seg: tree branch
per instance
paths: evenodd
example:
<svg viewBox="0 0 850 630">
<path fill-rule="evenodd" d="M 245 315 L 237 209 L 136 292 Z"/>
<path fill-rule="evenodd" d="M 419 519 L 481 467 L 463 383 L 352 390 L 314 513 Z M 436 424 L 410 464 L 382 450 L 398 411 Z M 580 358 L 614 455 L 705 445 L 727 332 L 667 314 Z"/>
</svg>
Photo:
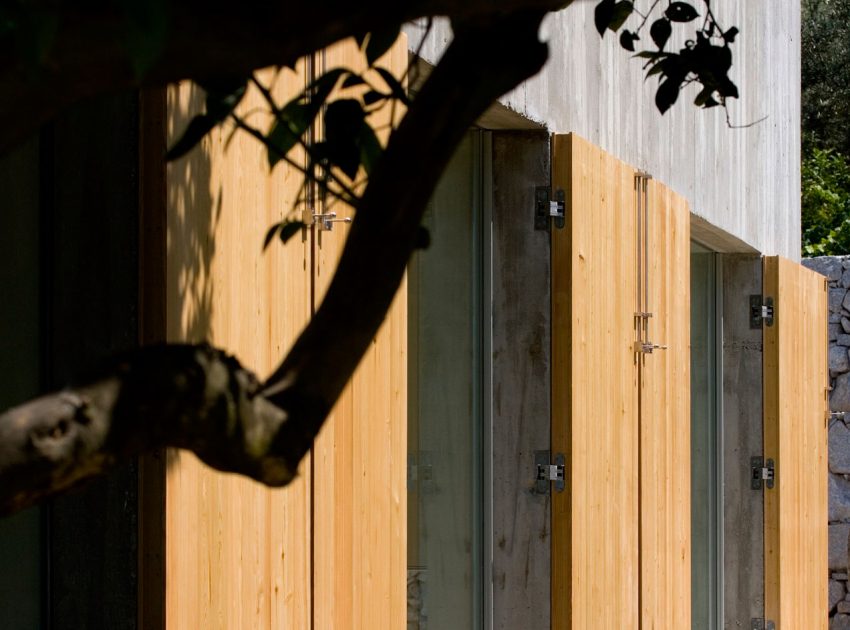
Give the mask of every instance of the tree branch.
<svg viewBox="0 0 850 630">
<path fill-rule="evenodd" d="M 271 486 L 285 485 L 294 477 L 296 469 L 381 325 L 402 280 L 407 261 L 415 247 L 422 215 L 440 176 L 465 132 L 496 98 L 540 70 L 547 57 L 547 47 L 536 38 L 543 11 L 527 11 L 456 26 L 456 37 L 409 109 L 370 178 L 337 269 L 323 303 L 278 369 L 262 387 L 235 359 L 207 346 L 162 346 L 142 349 L 123 357 L 74 387 L 30 402 L 0 415 L 0 514 L 21 509 L 105 471 L 122 459 L 165 446 L 187 448 L 216 469 L 246 475 Z"/>
<path fill-rule="evenodd" d="M 42 63 L 36 66 L 8 38 L 0 40 L 0 155 L 72 103 L 100 93 L 148 85 L 161 85 L 188 78 L 199 80 L 223 76 L 248 76 L 251 71 L 267 66 L 293 64 L 299 58 L 349 36 L 385 29 L 423 16 L 444 15 L 457 19 L 478 18 L 530 8 L 553 10 L 569 4 L 563 0 L 412 0 L 407 2 L 318 0 L 306 2 L 270 2 L 247 0 L 237 3 L 219 1 L 181 0 L 165 4 L 164 33 L 153 64 L 141 78 L 135 75 L 133 51 L 128 43 L 128 30 L 139 20 L 117 12 L 115 2 L 51 3 L 42 12 L 56 18 L 59 27 Z"/>
</svg>

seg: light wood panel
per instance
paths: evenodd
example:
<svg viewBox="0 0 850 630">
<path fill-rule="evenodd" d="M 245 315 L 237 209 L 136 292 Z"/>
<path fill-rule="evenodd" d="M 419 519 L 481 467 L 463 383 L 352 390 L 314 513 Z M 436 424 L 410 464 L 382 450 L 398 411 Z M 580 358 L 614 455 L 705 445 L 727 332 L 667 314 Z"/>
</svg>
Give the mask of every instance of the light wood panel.
<svg viewBox="0 0 850 630">
<path fill-rule="evenodd" d="M 314 445 L 314 603 L 314 628 L 403 628 L 406 620 L 406 520 L 407 308 L 406 285 L 402 285 L 377 337 L 326 422 Z M 336 223 L 332 231 L 315 231 L 315 303 L 316 308 L 332 277 L 349 228 L 346 224 Z M 353 41 L 345 41 L 317 56 L 318 72 L 341 66 L 357 69 L 364 67 L 364 57 Z M 407 65 L 406 38 L 401 38 L 379 63 L 400 77 Z M 339 217 L 352 216 L 351 209 L 338 204 L 331 208 Z M 390 121 L 386 111 L 376 114 L 372 124 Z"/>
<path fill-rule="evenodd" d="M 647 189 L 648 244 L 647 253 L 648 302 L 643 307 L 653 314 L 648 321 L 648 341 L 668 347 L 640 356 L 640 580 L 641 630 L 661 630 L 690 627 L 691 574 L 690 515 L 690 255 L 689 210 L 686 200 L 658 182 L 650 179 Z"/>
<path fill-rule="evenodd" d="M 775 323 L 764 328 L 764 457 L 776 460 L 776 486 L 764 491 L 765 531 L 765 617 L 775 622 L 777 630 L 826 629 L 828 620 L 827 599 L 827 401 L 827 292 L 825 279 L 814 272 L 781 257 L 766 257 L 764 263 L 764 295 L 774 299 Z"/>
<path fill-rule="evenodd" d="M 552 628 L 637 628 L 639 616 L 638 593 L 638 418 L 637 367 L 634 356 L 636 283 L 635 254 L 634 170 L 573 134 L 553 136 L 552 186 L 565 189 L 567 227 L 552 232 L 552 451 L 565 453 L 567 464 L 567 491 L 552 495 Z"/>
<path fill-rule="evenodd" d="M 310 317 L 309 241 L 305 231 L 283 247 L 275 242 L 265 253 L 261 252 L 265 231 L 291 211 L 301 180 L 299 173 L 280 164 L 270 176 L 263 146 L 245 134 L 237 134 L 226 150 L 227 130 L 216 129 L 187 157 L 169 165 L 167 176 L 167 341 L 206 341 L 229 350 L 262 378 L 274 368 Z M 309 628 L 310 619 L 310 459 L 302 462 L 300 478 L 285 489 L 273 491 L 246 479 L 212 471 L 186 452 L 169 451 L 166 476 L 166 624 L 168 628 Z M 168 89 L 168 134 L 170 145 L 203 103 L 203 92 L 188 82 Z M 275 93 L 282 103 L 305 87 L 303 64 L 296 73 L 285 69 L 276 82 Z M 261 96 L 252 89 L 240 107 L 242 113 L 263 107 Z M 257 117 L 251 121 L 265 129 L 271 121 Z"/>
</svg>

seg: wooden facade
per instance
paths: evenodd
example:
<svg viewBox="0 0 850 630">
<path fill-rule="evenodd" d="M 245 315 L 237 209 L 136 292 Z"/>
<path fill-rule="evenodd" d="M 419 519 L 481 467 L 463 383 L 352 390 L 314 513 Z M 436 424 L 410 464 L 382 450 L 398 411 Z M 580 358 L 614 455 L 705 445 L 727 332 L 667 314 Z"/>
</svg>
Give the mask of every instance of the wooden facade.
<svg viewBox="0 0 850 630">
<path fill-rule="evenodd" d="M 665 628 L 690 626 L 690 581 L 689 344 L 689 213 L 686 201 L 659 183 L 643 179 L 636 170 L 573 134 L 553 137 L 553 188 L 563 188 L 566 198 L 566 229 L 552 231 L 552 451 L 566 456 L 567 491 L 553 495 L 552 584 L 552 628 Z M 663 346 L 645 354 L 635 346 L 641 340 Z"/>
<path fill-rule="evenodd" d="M 551 184 L 566 191 L 566 229 L 551 231 L 551 453 L 566 455 L 566 490 L 551 493 L 550 600 L 550 628 L 685 628 L 690 626 L 690 365 L 689 294 L 690 214 L 685 199 L 574 134 L 551 137 Z M 142 463 L 142 566 L 140 616 L 144 627 L 190 628 L 404 628 L 407 602 L 407 471 L 408 301 L 404 285 L 380 332 L 322 430 L 295 483 L 278 491 L 209 470 L 189 454 L 174 452 Z M 317 308 L 343 247 L 347 226 L 338 222 L 332 231 L 304 230 L 286 244 L 260 252 L 266 229 L 290 213 L 299 191 L 300 174 L 280 163 L 270 176 L 262 146 L 238 134 L 225 150 L 226 132 L 215 131 L 194 151 L 161 174 L 167 211 L 160 231 L 148 212 L 142 253 L 161 250 L 164 266 L 142 265 L 164 283 L 143 287 L 142 337 L 154 341 L 160 328 L 167 341 L 210 341 L 233 352 L 262 376 L 269 373 Z M 785 485 L 765 497 L 765 571 L 800 577 L 765 582 L 765 613 L 788 628 L 809 627 L 825 608 L 821 563 L 826 537 L 810 530 L 826 507 L 825 484 L 802 462 L 814 451 L 825 468 L 825 425 L 801 422 L 803 411 L 823 404 L 824 353 L 809 352 L 824 337 L 818 323 L 825 321 L 822 287 L 790 261 L 766 262 L 765 295 L 773 289 L 784 316 L 765 335 L 765 452 L 776 446 Z M 357 68 L 360 58 L 353 43 L 344 43 L 281 75 L 274 84 L 281 102 L 304 89 L 311 73 L 342 65 Z M 188 83 L 169 89 L 164 123 L 170 142 L 201 105 L 201 92 Z M 398 44 L 383 63 L 401 73 L 406 63 L 406 46 Z M 802 362 L 812 368 L 810 381 L 791 385 L 789 366 Z M 261 105 L 259 94 L 249 93 L 242 106 L 246 111 Z M 514 590 L 509 614 L 522 616 L 522 603 Z M 640 340 L 664 346 L 645 353 L 634 345 Z M 155 316 L 158 289 L 161 293 L 162 322 Z M 326 208 L 318 195 L 313 200 L 317 213 Z M 161 499 L 162 521 L 151 518 Z M 334 206 L 341 219 L 351 210 Z M 816 540 L 816 554 L 804 541 Z"/>
<path fill-rule="evenodd" d="M 827 368 L 827 286 L 825 277 L 783 258 L 765 257 L 763 295 L 773 300 L 774 324 L 764 327 L 764 454 L 775 462 L 775 485 L 764 490 L 765 550 L 765 618 L 775 621 L 777 630 L 791 630 L 797 628 L 826 629 L 828 623 L 827 598 L 827 476 L 828 373 Z"/>
<path fill-rule="evenodd" d="M 142 477 L 143 535 L 140 623 L 147 628 L 217 628 L 402 627 L 405 618 L 406 514 L 406 290 L 403 286 L 382 328 L 300 468 L 296 482 L 276 491 L 245 479 L 212 471 L 187 452 L 170 451 L 163 457 L 145 458 Z M 271 372 L 312 316 L 332 276 L 348 230 L 343 222 L 330 231 L 305 228 L 284 246 L 274 243 L 263 253 L 263 240 L 269 226 L 293 214 L 302 180 L 300 172 L 280 162 L 270 175 L 264 147 L 246 134 L 237 134 L 229 141 L 227 128 L 214 130 L 193 152 L 171 164 L 164 173 L 147 172 L 148 184 L 161 175 L 165 209 L 159 220 L 156 194 L 148 191 L 142 284 L 144 299 L 143 339 L 154 342 L 159 335 L 171 342 L 206 340 L 229 351 L 263 377 Z M 339 66 L 356 67 L 361 54 L 353 42 L 344 42 L 274 77 L 274 95 L 282 103 L 304 90 L 312 73 Z M 189 82 L 168 89 L 164 125 L 169 146 L 203 105 L 203 91 Z M 380 63 L 400 76 L 407 65 L 406 43 L 403 37 Z M 242 114 L 263 108 L 262 95 L 251 89 L 240 106 Z M 324 211 L 323 200 L 313 195 L 314 212 Z M 333 207 L 340 217 L 352 215 L 349 208 Z M 255 117 L 251 122 L 263 128 L 272 122 Z M 271 83 L 271 69 L 261 78 Z"/>
</svg>

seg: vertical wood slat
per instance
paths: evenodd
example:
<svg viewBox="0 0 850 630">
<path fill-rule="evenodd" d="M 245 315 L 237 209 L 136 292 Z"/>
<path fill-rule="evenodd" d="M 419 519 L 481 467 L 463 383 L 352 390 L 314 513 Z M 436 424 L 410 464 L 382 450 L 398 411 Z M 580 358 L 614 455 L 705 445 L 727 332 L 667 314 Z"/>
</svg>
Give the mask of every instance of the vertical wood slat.
<svg viewBox="0 0 850 630">
<path fill-rule="evenodd" d="M 567 491 L 552 494 L 552 628 L 638 628 L 638 416 L 637 367 L 633 350 L 636 289 L 636 230 L 633 192 L 634 170 L 574 134 L 553 136 L 552 187 L 566 190 L 566 229 L 552 231 L 552 453 L 564 452 L 567 464 Z"/>
<path fill-rule="evenodd" d="M 775 323 L 763 329 L 764 349 L 764 456 L 775 460 L 776 487 L 764 490 L 765 536 L 765 617 L 774 621 L 777 630 L 826 629 L 828 620 L 827 601 L 827 481 L 827 330 L 827 289 L 823 276 L 781 257 L 766 257 L 764 261 L 764 295 L 774 299 Z"/>
<path fill-rule="evenodd" d="M 649 341 L 668 347 L 640 356 L 640 517 L 641 523 L 640 574 L 641 629 L 690 628 L 691 572 L 690 515 L 690 216 L 686 200 L 652 179 L 648 184 L 648 264 L 649 300 L 645 307 L 653 313 L 649 321 Z"/>
<path fill-rule="evenodd" d="M 406 500 L 407 404 L 407 288 L 403 283 L 378 334 L 318 436 L 314 448 L 314 482 L 314 628 L 403 628 L 406 616 L 407 506 Z M 331 231 L 316 231 L 315 304 L 316 308 L 332 277 L 349 228 L 338 222 Z M 356 69 L 364 67 L 363 54 L 352 40 L 335 45 L 318 56 L 320 72 L 340 66 Z M 400 77 L 407 65 L 406 38 L 402 37 L 379 63 Z M 351 209 L 337 203 L 332 209 L 339 217 L 352 216 Z M 385 110 L 374 118 L 389 119 Z"/>
<path fill-rule="evenodd" d="M 270 176 L 263 146 L 245 134 L 238 134 L 225 152 L 226 129 L 216 129 L 187 157 L 170 164 L 167 173 L 167 338 L 170 342 L 207 340 L 230 351 L 262 377 L 271 371 L 306 323 L 310 314 L 309 240 L 295 237 L 284 248 L 275 243 L 263 254 L 262 245 L 267 228 L 284 217 L 293 206 L 301 179 L 300 174 L 280 164 Z M 186 452 L 168 451 L 166 480 L 165 611 L 167 628 L 308 628 L 310 608 L 310 532 L 309 459 L 302 463 L 300 478 L 283 490 L 270 490 L 246 479 L 214 472 Z M 169 145 L 201 106 L 203 92 L 185 82 L 168 90 L 168 127 Z M 283 103 L 305 87 L 304 68 L 295 73 L 286 69 L 276 84 L 276 97 Z M 240 107 L 242 113 L 264 106 L 260 94 L 251 90 Z M 263 128 L 270 121 L 252 121 Z"/>
</svg>

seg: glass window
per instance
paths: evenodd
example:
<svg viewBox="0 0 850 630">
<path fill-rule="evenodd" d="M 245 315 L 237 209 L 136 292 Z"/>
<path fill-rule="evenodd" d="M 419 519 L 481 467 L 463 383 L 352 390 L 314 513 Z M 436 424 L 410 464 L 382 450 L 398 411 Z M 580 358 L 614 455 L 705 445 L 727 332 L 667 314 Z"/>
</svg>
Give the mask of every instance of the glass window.
<svg viewBox="0 0 850 630">
<path fill-rule="evenodd" d="M 430 246 L 415 255 L 409 268 L 408 582 L 408 630 L 473 630 L 481 627 L 481 450 L 482 402 L 480 325 L 481 319 L 481 229 L 480 138 L 478 132 L 470 132 L 458 149 L 435 192 L 423 222 L 430 235 Z"/>
<path fill-rule="evenodd" d="M 716 255 L 694 243 L 691 249 L 691 508 L 692 564 L 692 629 L 697 630 L 719 630 L 718 586 L 719 536 L 718 404 L 717 383 L 717 288 Z"/>
</svg>

